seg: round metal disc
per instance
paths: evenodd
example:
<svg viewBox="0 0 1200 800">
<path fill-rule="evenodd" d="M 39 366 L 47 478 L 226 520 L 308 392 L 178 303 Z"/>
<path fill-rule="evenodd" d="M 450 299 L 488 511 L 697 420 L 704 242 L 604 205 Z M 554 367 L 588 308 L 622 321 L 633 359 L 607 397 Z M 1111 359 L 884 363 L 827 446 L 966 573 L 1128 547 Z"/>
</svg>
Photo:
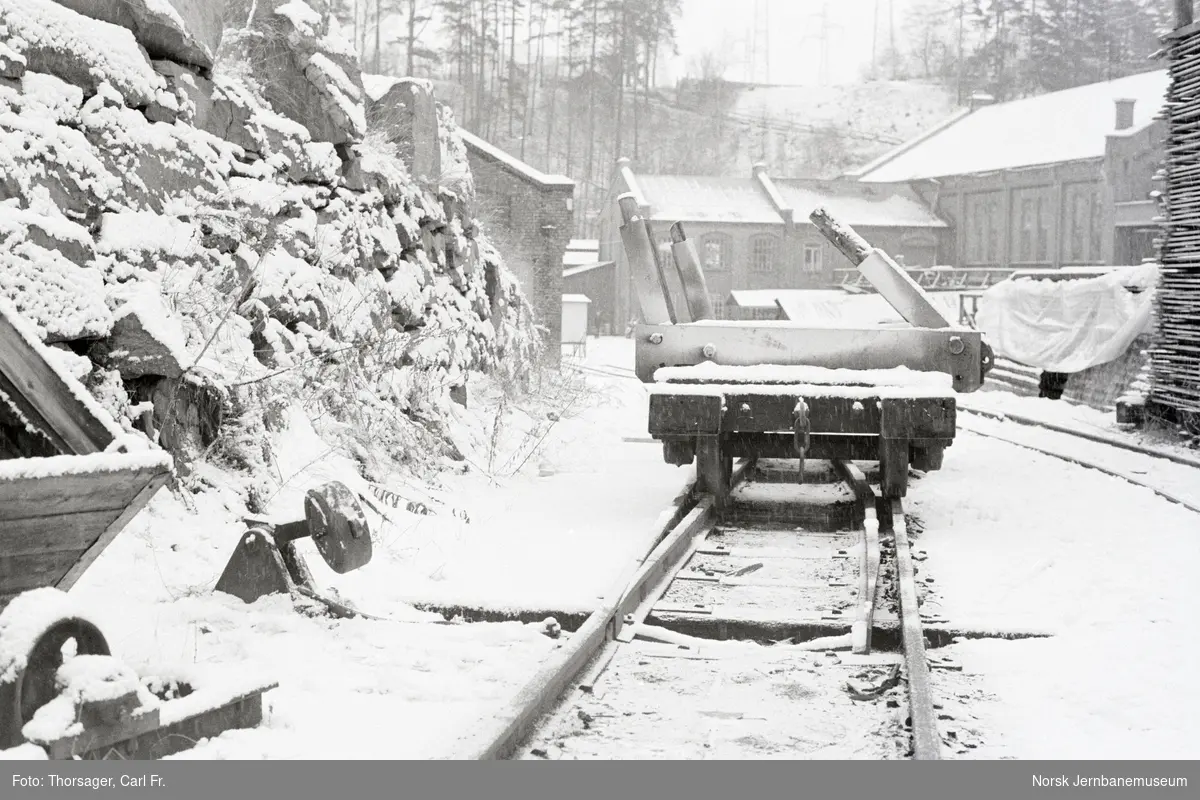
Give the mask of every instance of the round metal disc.
<svg viewBox="0 0 1200 800">
<path fill-rule="evenodd" d="M 26 666 L 17 679 L 17 701 L 20 725 L 27 723 L 41 707 L 55 698 L 58 693 L 55 683 L 56 674 L 63 662 L 62 649 L 67 642 L 74 639 L 76 643 L 76 655 L 111 655 L 106 639 L 97 627 L 88 621 L 78 618 L 68 618 L 56 622 L 40 635 L 28 653 Z"/>
</svg>

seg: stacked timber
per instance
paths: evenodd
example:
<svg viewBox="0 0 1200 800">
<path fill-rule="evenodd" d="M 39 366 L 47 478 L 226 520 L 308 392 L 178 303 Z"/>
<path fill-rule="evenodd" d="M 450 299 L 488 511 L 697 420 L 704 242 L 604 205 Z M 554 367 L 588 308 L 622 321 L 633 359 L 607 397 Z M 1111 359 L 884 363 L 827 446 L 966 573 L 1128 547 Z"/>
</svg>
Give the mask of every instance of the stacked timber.
<svg viewBox="0 0 1200 800">
<path fill-rule="evenodd" d="M 1152 379 L 1151 399 L 1156 404 L 1186 415 L 1200 413 L 1200 25 L 1186 25 L 1167 37 L 1170 83 L 1167 99 L 1166 182 L 1163 204 L 1165 227 L 1161 248 L 1161 278 L 1156 300 L 1156 345 L 1151 349 Z"/>
</svg>

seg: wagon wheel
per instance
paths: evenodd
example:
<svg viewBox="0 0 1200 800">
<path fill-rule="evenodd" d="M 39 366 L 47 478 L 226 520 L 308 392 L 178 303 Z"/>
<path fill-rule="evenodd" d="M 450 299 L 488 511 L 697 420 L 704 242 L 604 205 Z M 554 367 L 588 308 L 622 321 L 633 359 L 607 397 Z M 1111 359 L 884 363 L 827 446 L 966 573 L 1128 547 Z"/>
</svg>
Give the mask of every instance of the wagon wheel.
<svg viewBox="0 0 1200 800">
<path fill-rule="evenodd" d="M 717 436 L 699 436 L 697 440 L 696 452 L 697 462 L 697 472 L 703 490 L 714 495 L 715 506 L 718 511 L 724 510 L 728 502 L 732 470 L 732 460 Z"/>
<path fill-rule="evenodd" d="M 62 648 L 69 640 L 74 640 L 77 646 L 76 655 L 110 655 L 110 649 L 104 636 L 94 624 L 79 618 L 67 618 L 54 623 L 37 638 L 28 653 L 24 670 L 18 676 L 16 686 L 16 700 L 17 730 L 32 719 L 37 711 L 56 697 L 58 693 L 55 681 L 57 672 L 63 662 Z"/>
</svg>

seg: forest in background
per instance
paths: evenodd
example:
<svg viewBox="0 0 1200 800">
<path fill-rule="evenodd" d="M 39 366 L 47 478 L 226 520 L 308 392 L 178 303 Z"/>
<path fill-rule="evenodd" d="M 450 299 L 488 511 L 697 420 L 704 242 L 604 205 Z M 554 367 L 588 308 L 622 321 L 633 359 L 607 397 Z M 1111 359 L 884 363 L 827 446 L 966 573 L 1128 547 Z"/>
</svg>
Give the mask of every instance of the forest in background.
<svg viewBox="0 0 1200 800">
<path fill-rule="evenodd" d="M 745 102 L 753 87 L 728 80 L 730 53 L 710 49 L 689 58 L 685 76 L 666 86 L 659 77 L 661 63 L 679 53 L 676 25 L 686 0 L 331 0 L 331 9 L 358 48 L 366 72 L 433 78 L 440 99 L 452 107 L 461 125 L 543 171 L 576 179 L 580 234 L 586 236 L 604 198 L 616 157 L 629 156 L 641 171 L 683 174 L 743 174 L 751 162 L 762 160 L 779 176 L 830 178 L 872 158 L 939 121 L 946 112 L 979 91 L 1002 101 L 1160 68 L 1152 57 L 1170 20 L 1171 0 L 911 0 L 898 15 L 889 0 L 878 0 L 860 38 L 872 55 L 860 83 L 879 85 L 875 92 L 828 86 L 771 95 L 772 103 L 747 112 Z M 918 102 L 886 85 L 899 80 L 927 87 Z M 831 90 L 844 91 L 841 111 L 829 112 Z M 751 2 L 730 2 L 735 14 L 750 14 Z"/>
</svg>

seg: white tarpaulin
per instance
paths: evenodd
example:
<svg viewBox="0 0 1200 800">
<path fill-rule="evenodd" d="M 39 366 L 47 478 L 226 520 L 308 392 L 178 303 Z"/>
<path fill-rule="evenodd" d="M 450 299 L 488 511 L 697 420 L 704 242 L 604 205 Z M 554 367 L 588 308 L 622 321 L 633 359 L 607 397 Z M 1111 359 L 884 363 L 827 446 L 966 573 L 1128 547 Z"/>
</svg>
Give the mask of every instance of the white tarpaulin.
<svg viewBox="0 0 1200 800">
<path fill-rule="evenodd" d="M 1157 264 L 1149 263 L 1135 267 L 1121 268 L 1094 278 L 1061 281 L 1024 279 L 1002 281 L 983 293 L 976 319 L 977 327 L 998 356 L 1046 371 L 1073 373 L 1117 359 L 1150 324 L 1153 291 L 1157 278 Z M 1125 286 L 1141 288 L 1140 292 L 1130 292 Z"/>
</svg>

